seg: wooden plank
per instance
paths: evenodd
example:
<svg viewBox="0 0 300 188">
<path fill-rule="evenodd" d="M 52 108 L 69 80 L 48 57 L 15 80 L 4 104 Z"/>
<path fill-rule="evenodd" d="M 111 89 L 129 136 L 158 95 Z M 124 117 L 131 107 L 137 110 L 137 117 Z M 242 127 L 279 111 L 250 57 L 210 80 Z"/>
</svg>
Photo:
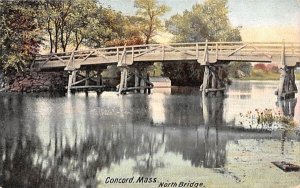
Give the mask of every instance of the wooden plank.
<svg viewBox="0 0 300 188">
<path fill-rule="evenodd" d="M 276 161 L 274 162 L 270 162 L 273 164 L 277 167 L 286 172 L 296 171 L 300 171 L 300 166 L 298 165 L 293 164 L 288 162 L 282 161 L 278 162 L 280 161 Z"/>
<path fill-rule="evenodd" d="M 225 86 L 224 88 L 211 88 L 205 89 L 205 92 L 211 92 L 222 91 L 226 90 Z"/>
<path fill-rule="evenodd" d="M 125 88 L 123 89 L 124 91 L 127 90 L 125 91 L 138 90 L 149 89 L 153 89 L 153 86 L 141 86 L 139 87 L 131 87 Z"/>
<path fill-rule="evenodd" d="M 161 46 L 157 46 L 157 47 L 150 49 L 147 50 L 142 53 L 139 54 L 134 56 L 135 58 L 138 57 L 139 57 L 146 54 L 156 50 L 160 48 L 161 48 Z"/>
<path fill-rule="evenodd" d="M 97 88 L 95 89 L 100 88 L 105 88 L 106 86 L 105 85 L 97 86 L 93 86 L 89 85 L 91 86 L 71 86 L 71 89 L 88 89 Z"/>
<path fill-rule="evenodd" d="M 93 74 L 93 75 L 85 78 L 76 82 L 74 82 L 73 81 L 72 86 L 78 84 L 87 80 L 95 76 L 95 74 Z"/>
<path fill-rule="evenodd" d="M 249 44 L 246 44 L 238 48 L 229 54 L 227 55 L 230 56 L 237 52 L 238 51 L 239 51 L 247 46 Z"/>
</svg>

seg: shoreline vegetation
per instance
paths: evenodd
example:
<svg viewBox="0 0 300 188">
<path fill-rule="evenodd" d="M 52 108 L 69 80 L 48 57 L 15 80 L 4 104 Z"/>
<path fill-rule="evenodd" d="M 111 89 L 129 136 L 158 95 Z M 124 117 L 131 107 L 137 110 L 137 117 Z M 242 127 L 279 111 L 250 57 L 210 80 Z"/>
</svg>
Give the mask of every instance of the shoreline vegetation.
<svg viewBox="0 0 300 188">
<path fill-rule="evenodd" d="M 240 78 L 237 80 L 246 80 L 244 81 L 250 80 L 248 81 L 255 80 L 262 81 L 275 80 L 279 80 L 280 78 L 280 73 L 266 72 L 262 72 L 256 71 L 251 74 L 251 75 Z M 300 73 L 295 73 L 295 77 L 296 81 L 300 81 Z"/>
</svg>

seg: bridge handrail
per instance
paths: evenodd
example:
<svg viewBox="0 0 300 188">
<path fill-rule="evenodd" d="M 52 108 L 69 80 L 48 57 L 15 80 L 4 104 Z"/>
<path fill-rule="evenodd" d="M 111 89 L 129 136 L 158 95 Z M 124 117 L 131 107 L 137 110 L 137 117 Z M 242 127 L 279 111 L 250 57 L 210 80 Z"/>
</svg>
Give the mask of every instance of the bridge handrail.
<svg viewBox="0 0 300 188">
<path fill-rule="evenodd" d="M 95 54 L 100 53 L 104 55 L 108 55 L 112 56 L 120 55 L 125 48 L 128 54 L 135 54 L 144 53 L 148 50 L 152 50 L 154 48 L 164 47 L 164 50 L 167 51 L 167 48 L 173 47 L 192 52 L 204 51 L 207 44 L 208 52 L 210 51 L 227 52 L 236 50 L 239 48 L 245 48 L 241 51 L 245 52 L 252 52 L 246 47 L 259 48 L 261 53 L 277 54 L 281 52 L 284 44 L 286 53 L 296 54 L 300 53 L 300 43 L 288 42 L 282 43 L 284 42 L 196 42 L 194 43 L 179 43 L 157 44 L 151 44 L 137 45 L 127 46 L 105 47 L 101 48 L 84 50 L 80 50 L 74 51 L 74 58 L 86 57 L 89 53 L 92 57 L 94 53 Z M 68 59 L 72 53 L 72 51 L 67 51 L 69 52 L 64 52 L 44 54 L 36 54 L 36 61 L 56 60 L 63 59 Z"/>
</svg>

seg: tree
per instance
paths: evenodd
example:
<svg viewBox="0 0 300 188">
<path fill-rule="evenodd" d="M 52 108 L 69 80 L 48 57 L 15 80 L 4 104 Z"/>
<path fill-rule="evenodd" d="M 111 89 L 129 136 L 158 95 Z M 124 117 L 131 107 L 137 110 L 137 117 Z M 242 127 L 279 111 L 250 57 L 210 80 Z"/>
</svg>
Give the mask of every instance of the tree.
<svg viewBox="0 0 300 188">
<path fill-rule="evenodd" d="M 241 39 L 239 28 L 232 27 L 229 21 L 228 15 L 227 0 L 205 0 L 203 4 L 197 4 L 193 6 L 191 11 L 186 10 L 182 14 L 178 14 L 171 17 L 166 23 L 167 30 L 174 35 L 174 42 L 201 42 L 206 40 L 213 41 L 240 41 Z M 192 81 L 193 84 L 200 85 L 202 80 L 202 76 L 204 71 L 203 68 L 196 69 L 194 64 L 190 62 L 191 63 L 169 64 L 164 63 L 163 66 L 164 75 L 170 77 L 173 83 L 180 85 L 187 85 Z M 173 69 L 180 71 L 180 75 L 175 71 L 167 71 Z M 183 75 L 190 75 L 187 77 L 181 76 Z"/>
<path fill-rule="evenodd" d="M 0 37 L 0 48 L 1 46 L 0 55 L 0 68 L 6 71 L 24 71 L 29 61 L 33 58 L 34 54 L 38 52 L 39 45 L 41 44 L 41 32 L 39 29 L 39 23 L 37 19 L 38 16 L 36 10 L 39 6 L 40 1 L 20 1 L 16 2 L 10 1 L 0 1 L 1 28 L 0 29 L 1 34 Z"/>
<path fill-rule="evenodd" d="M 240 41 L 241 37 L 239 32 L 239 28 L 232 27 L 229 21 L 228 15 L 227 0 L 207 0 L 202 4 L 198 4 L 194 5 L 191 11 L 184 11 L 182 15 L 178 14 L 171 17 L 166 23 L 168 31 L 175 35 L 175 42 L 199 42 L 207 40 L 212 41 Z"/>
<path fill-rule="evenodd" d="M 141 18 L 141 20 L 139 23 L 140 28 L 142 32 L 145 37 L 145 43 L 148 44 L 153 36 L 154 36 L 156 31 L 162 26 L 162 21 L 161 23 L 160 17 L 170 10 L 169 6 L 163 5 L 159 5 L 157 1 L 158 0 L 135 0 L 134 5 L 137 9 L 137 16 Z"/>
<path fill-rule="evenodd" d="M 111 9 L 100 6 L 99 6 L 97 11 L 97 15 L 93 22 L 93 23 L 88 26 L 90 28 L 88 32 L 89 36 L 86 40 L 85 44 L 92 47 L 96 48 L 104 46 L 107 41 L 110 41 L 114 39 L 121 39 L 125 37 L 125 34 L 126 30 L 124 29 L 127 24 L 128 26 L 128 21 L 126 17 L 124 16 L 119 12 L 117 12 Z"/>
</svg>

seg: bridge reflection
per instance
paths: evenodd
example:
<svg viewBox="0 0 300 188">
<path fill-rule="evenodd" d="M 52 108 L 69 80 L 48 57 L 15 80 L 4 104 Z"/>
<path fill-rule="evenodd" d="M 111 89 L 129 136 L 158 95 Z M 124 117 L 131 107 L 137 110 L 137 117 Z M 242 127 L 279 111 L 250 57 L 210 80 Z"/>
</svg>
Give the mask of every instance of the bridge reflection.
<svg viewBox="0 0 300 188">
<path fill-rule="evenodd" d="M 135 161 L 131 171 L 137 174 L 148 176 L 155 174 L 158 169 L 167 167 L 168 161 L 167 154 L 171 153 L 181 157 L 183 161 L 189 161 L 192 167 L 215 168 L 225 167 L 227 154 L 226 147 L 229 142 L 241 139 L 281 138 L 280 134 L 275 136 L 268 132 L 230 127 L 224 120 L 224 97 L 202 97 L 198 95 L 185 96 L 181 95 L 163 95 L 158 98 L 141 95 L 131 95 L 119 97 L 114 96 L 113 100 L 106 100 L 113 96 L 108 94 L 96 97 L 75 96 L 68 98 L 45 98 L 37 99 L 32 97 L 16 96 L 4 96 L 0 98 L 1 113 L 0 152 L 0 185 L 4 187 L 72 187 L 89 186 L 94 187 L 100 183 L 97 174 L 102 171 L 129 159 Z M 158 111 L 164 115 L 154 118 L 153 108 L 155 101 L 162 105 L 163 111 Z"/>
<path fill-rule="evenodd" d="M 294 99 L 279 100 L 276 102 L 277 108 L 278 106 L 280 110 L 283 115 L 286 116 L 294 117 L 295 113 L 295 109 L 297 102 L 297 98 L 292 98 Z"/>
</svg>

